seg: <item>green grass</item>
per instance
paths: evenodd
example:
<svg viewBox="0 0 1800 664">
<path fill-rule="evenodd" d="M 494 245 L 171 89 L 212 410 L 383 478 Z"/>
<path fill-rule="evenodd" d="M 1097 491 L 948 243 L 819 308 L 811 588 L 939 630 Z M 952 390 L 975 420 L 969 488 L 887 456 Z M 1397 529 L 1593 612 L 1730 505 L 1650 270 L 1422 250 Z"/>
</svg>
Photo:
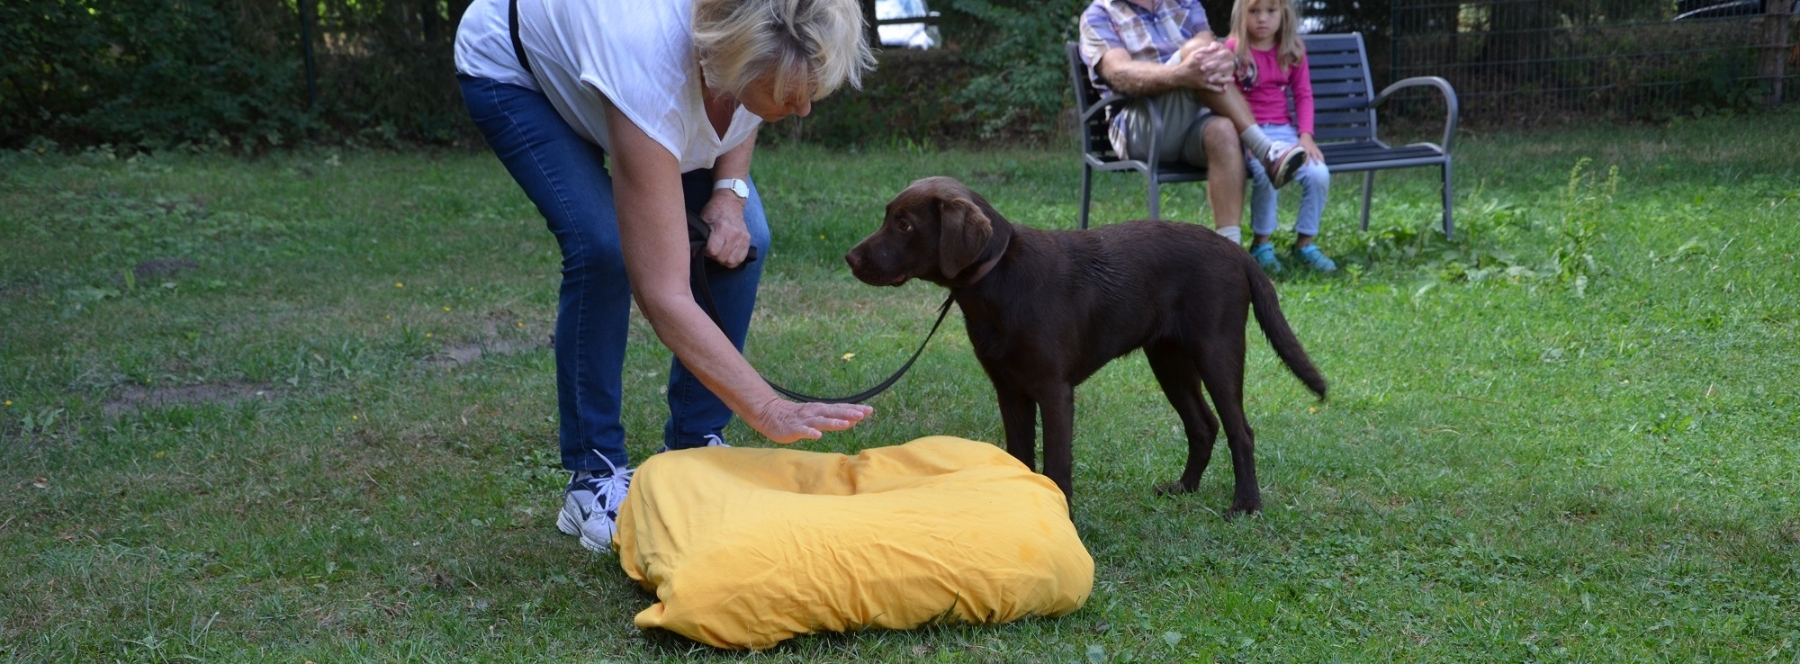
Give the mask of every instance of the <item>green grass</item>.
<svg viewBox="0 0 1800 664">
<path fill-rule="evenodd" d="M 1791 114 L 1675 126 L 1464 136 L 1458 151 L 1458 241 L 1434 238 L 1436 184 L 1429 171 L 1381 173 L 1371 233 L 1356 231 L 1358 176 L 1339 177 L 1320 242 L 1347 267 L 1336 277 L 1291 273 L 1278 281 L 1286 316 L 1333 386 L 1329 403 L 1315 403 L 1252 331 L 1247 390 L 1267 511 L 1261 518 L 1226 521 L 1230 466 L 1221 455 L 1195 495 L 1159 499 L 1150 488 L 1176 475 L 1184 454 L 1175 420 L 1139 355 L 1117 360 L 1078 391 L 1076 523 L 1098 566 L 1088 606 L 1064 619 L 798 638 L 755 659 L 806 661 L 1800 660 L 1800 256 L 1800 122 Z M 631 626 L 650 598 L 627 582 L 614 557 L 589 554 L 551 526 L 563 475 L 556 469 L 551 331 L 559 257 L 541 219 L 489 154 L 298 153 L 251 161 L 216 157 L 0 156 L 0 475 L 0 661 L 642 660 L 744 658 Z M 777 238 L 748 355 L 769 377 L 798 389 L 847 393 L 880 379 L 911 352 L 943 292 L 926 284 L 879 290 L 853 281 L 839 256 L 876 225 L 886 200 L 916 177 L 947 173 L 970 183 L 1017 223 L 1072 227 L 1080 177 L 1068 151 L 937 152 L 906 148 L 853 154 L 790 148 L 761 152 L 755 167 Z M 997 441 L 1001 431 L 990 390 L 955 320 L 862 427 L 799 447 L 842 453 L 938 433 Z M 659 445 L 667 355 L 640 319 L 632 327 L 625 416 L 635 458 Z M 1096 220 L 1141 216 L 1141 179 L 1102 175 Z M 1172 187 L 1165 211 L 1201 218 L 1200 187 Z M 174 275 L 123 276 L 154 260 L 192 262 Z M 768 445 L 734 423 L 733 444 Z"/>
</svg>

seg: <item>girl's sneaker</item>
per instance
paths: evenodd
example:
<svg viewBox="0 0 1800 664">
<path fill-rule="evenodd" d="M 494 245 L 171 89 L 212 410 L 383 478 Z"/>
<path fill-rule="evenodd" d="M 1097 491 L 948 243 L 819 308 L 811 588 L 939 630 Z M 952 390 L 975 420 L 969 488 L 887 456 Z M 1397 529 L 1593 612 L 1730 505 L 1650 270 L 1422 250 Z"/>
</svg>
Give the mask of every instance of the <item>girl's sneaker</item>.
<svg viewBox="0 0 1800 664">
<path fill-rule="evenodd" d="M 1310 244 L 1294 252 L 1296 258 L 1314 270 L 1321 272 L 1331 272 L 1337 269 L 1336 263 L 1324 255 L 1322 251 L 1315 245 Z"/>
<path fill-rule="evenodd" d="M 607 459 L 610 471 L 580 471 L 573 474 L 565 493 L 565 503 L 556 521 L 560 532 L 579 537 L 581 546 L 598 553 L 610 550 L 615 532 L 618 512 L 627 495 L 633 472 L 631 468 L 619 468 Z"/>
<path fill-rule="evenodd" d="M 1261 163 L 1272 186 L 1277 189 L 1282 188 L 1293 179 L 1299 168 L 1305 165 L 1308 155 L 1300 145 L 1272 144 L 1270 153 L 1262 159 Z"/>
<path fill-rule="evenodd" d="M 1272 244 L 1268 242 L 1252 245 L 1249 252 L 1268 276 L 1280 273 L 1282 268 Z"/>
</svg>

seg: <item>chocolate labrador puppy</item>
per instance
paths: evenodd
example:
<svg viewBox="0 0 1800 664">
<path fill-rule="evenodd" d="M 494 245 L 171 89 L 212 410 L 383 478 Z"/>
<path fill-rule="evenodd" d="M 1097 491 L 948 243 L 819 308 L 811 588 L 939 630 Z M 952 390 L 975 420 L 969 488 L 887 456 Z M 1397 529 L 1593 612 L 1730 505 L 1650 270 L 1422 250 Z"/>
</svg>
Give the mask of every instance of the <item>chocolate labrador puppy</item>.
<svg viewBox="0 0 1800 664">
<path fill-rule="evenodd" d="M 1136 221 L 1079 231 L 1047 231 L 1011 224 L 980 196 L 953 178 L 937 177 L 916 181 L 888 204 L 883 226 L 848 252 L 846 259 L 857 279 L 872 285 L 896 286 L 915 278 L 946 286 L 963 312 L 972 346 L 996 390 L 1010 454 L 1035 469 L 1036 423 L 1041 411 L 1044 431 L 1044 473 L 1072 498 L 1073 389 L 1113 359 L 1140 348 L 1185 427 L 1189 456 L 1181 478 L 1156 488 L 1162 494 L 1193 492 L 1209 462 L 1221 418 L 1231 453 L 1236 487 L 1229 515 L 1261 510 L 1253 457 L 1254 441 L 1242 404 L 1246 321 L 1252 305 L 1261 328 L 1286 366 L 1321 399 L 1328 388 L 1283 317 L 1273 286 L 1245 250 L 1209 229 L 1187 223 Z M 1217 418 L 1202 398 L 1202 384 L 1218 410 Z"/>
</svg>

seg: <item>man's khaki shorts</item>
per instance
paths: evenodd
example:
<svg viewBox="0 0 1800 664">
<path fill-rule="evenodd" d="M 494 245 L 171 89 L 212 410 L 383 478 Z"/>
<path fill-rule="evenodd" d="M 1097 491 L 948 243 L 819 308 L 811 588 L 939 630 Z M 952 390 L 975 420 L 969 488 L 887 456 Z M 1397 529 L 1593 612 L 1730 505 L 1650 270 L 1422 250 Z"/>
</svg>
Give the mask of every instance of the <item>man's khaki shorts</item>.
<svg viewBox="0 0 1800 664">
<path fill-rule="evenodd" d="M 1191 90 L 1177 90 L 1157 96 L 1139 99 L 1127 104 L 1112 121 L 1108 136 L 1115 151 L 1127 158 L 1148 160 L 1154 126 L 1150 109 L 1154 105 L 1163 122 L 1156 158 L 1160 162 L 1181 162 L 1197 166 L 1206 166 L 1207 158 L 1203 143 L 1203 126 L 1212 119 L 1224 119 L 1202 104 Z"/>
</svg>

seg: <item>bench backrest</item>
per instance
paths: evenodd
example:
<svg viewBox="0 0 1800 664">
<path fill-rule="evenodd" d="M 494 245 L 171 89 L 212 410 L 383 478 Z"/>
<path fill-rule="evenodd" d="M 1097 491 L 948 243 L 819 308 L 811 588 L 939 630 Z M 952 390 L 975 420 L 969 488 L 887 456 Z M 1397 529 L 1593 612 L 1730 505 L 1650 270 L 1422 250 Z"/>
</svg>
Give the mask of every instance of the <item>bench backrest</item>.
<svg viewBox="0 0 1800 664">
<path fill-rule="evenodd" d="M 1302 35 L 1306 47 L 1315 104 L 1315 140 L 1321 143 L 1351 140 L 1372 140 L 1375 135 L 1375 116 L 1371 102 L 1374 92 L 1363 38 L 1360 33 Z"/>
</svg>

